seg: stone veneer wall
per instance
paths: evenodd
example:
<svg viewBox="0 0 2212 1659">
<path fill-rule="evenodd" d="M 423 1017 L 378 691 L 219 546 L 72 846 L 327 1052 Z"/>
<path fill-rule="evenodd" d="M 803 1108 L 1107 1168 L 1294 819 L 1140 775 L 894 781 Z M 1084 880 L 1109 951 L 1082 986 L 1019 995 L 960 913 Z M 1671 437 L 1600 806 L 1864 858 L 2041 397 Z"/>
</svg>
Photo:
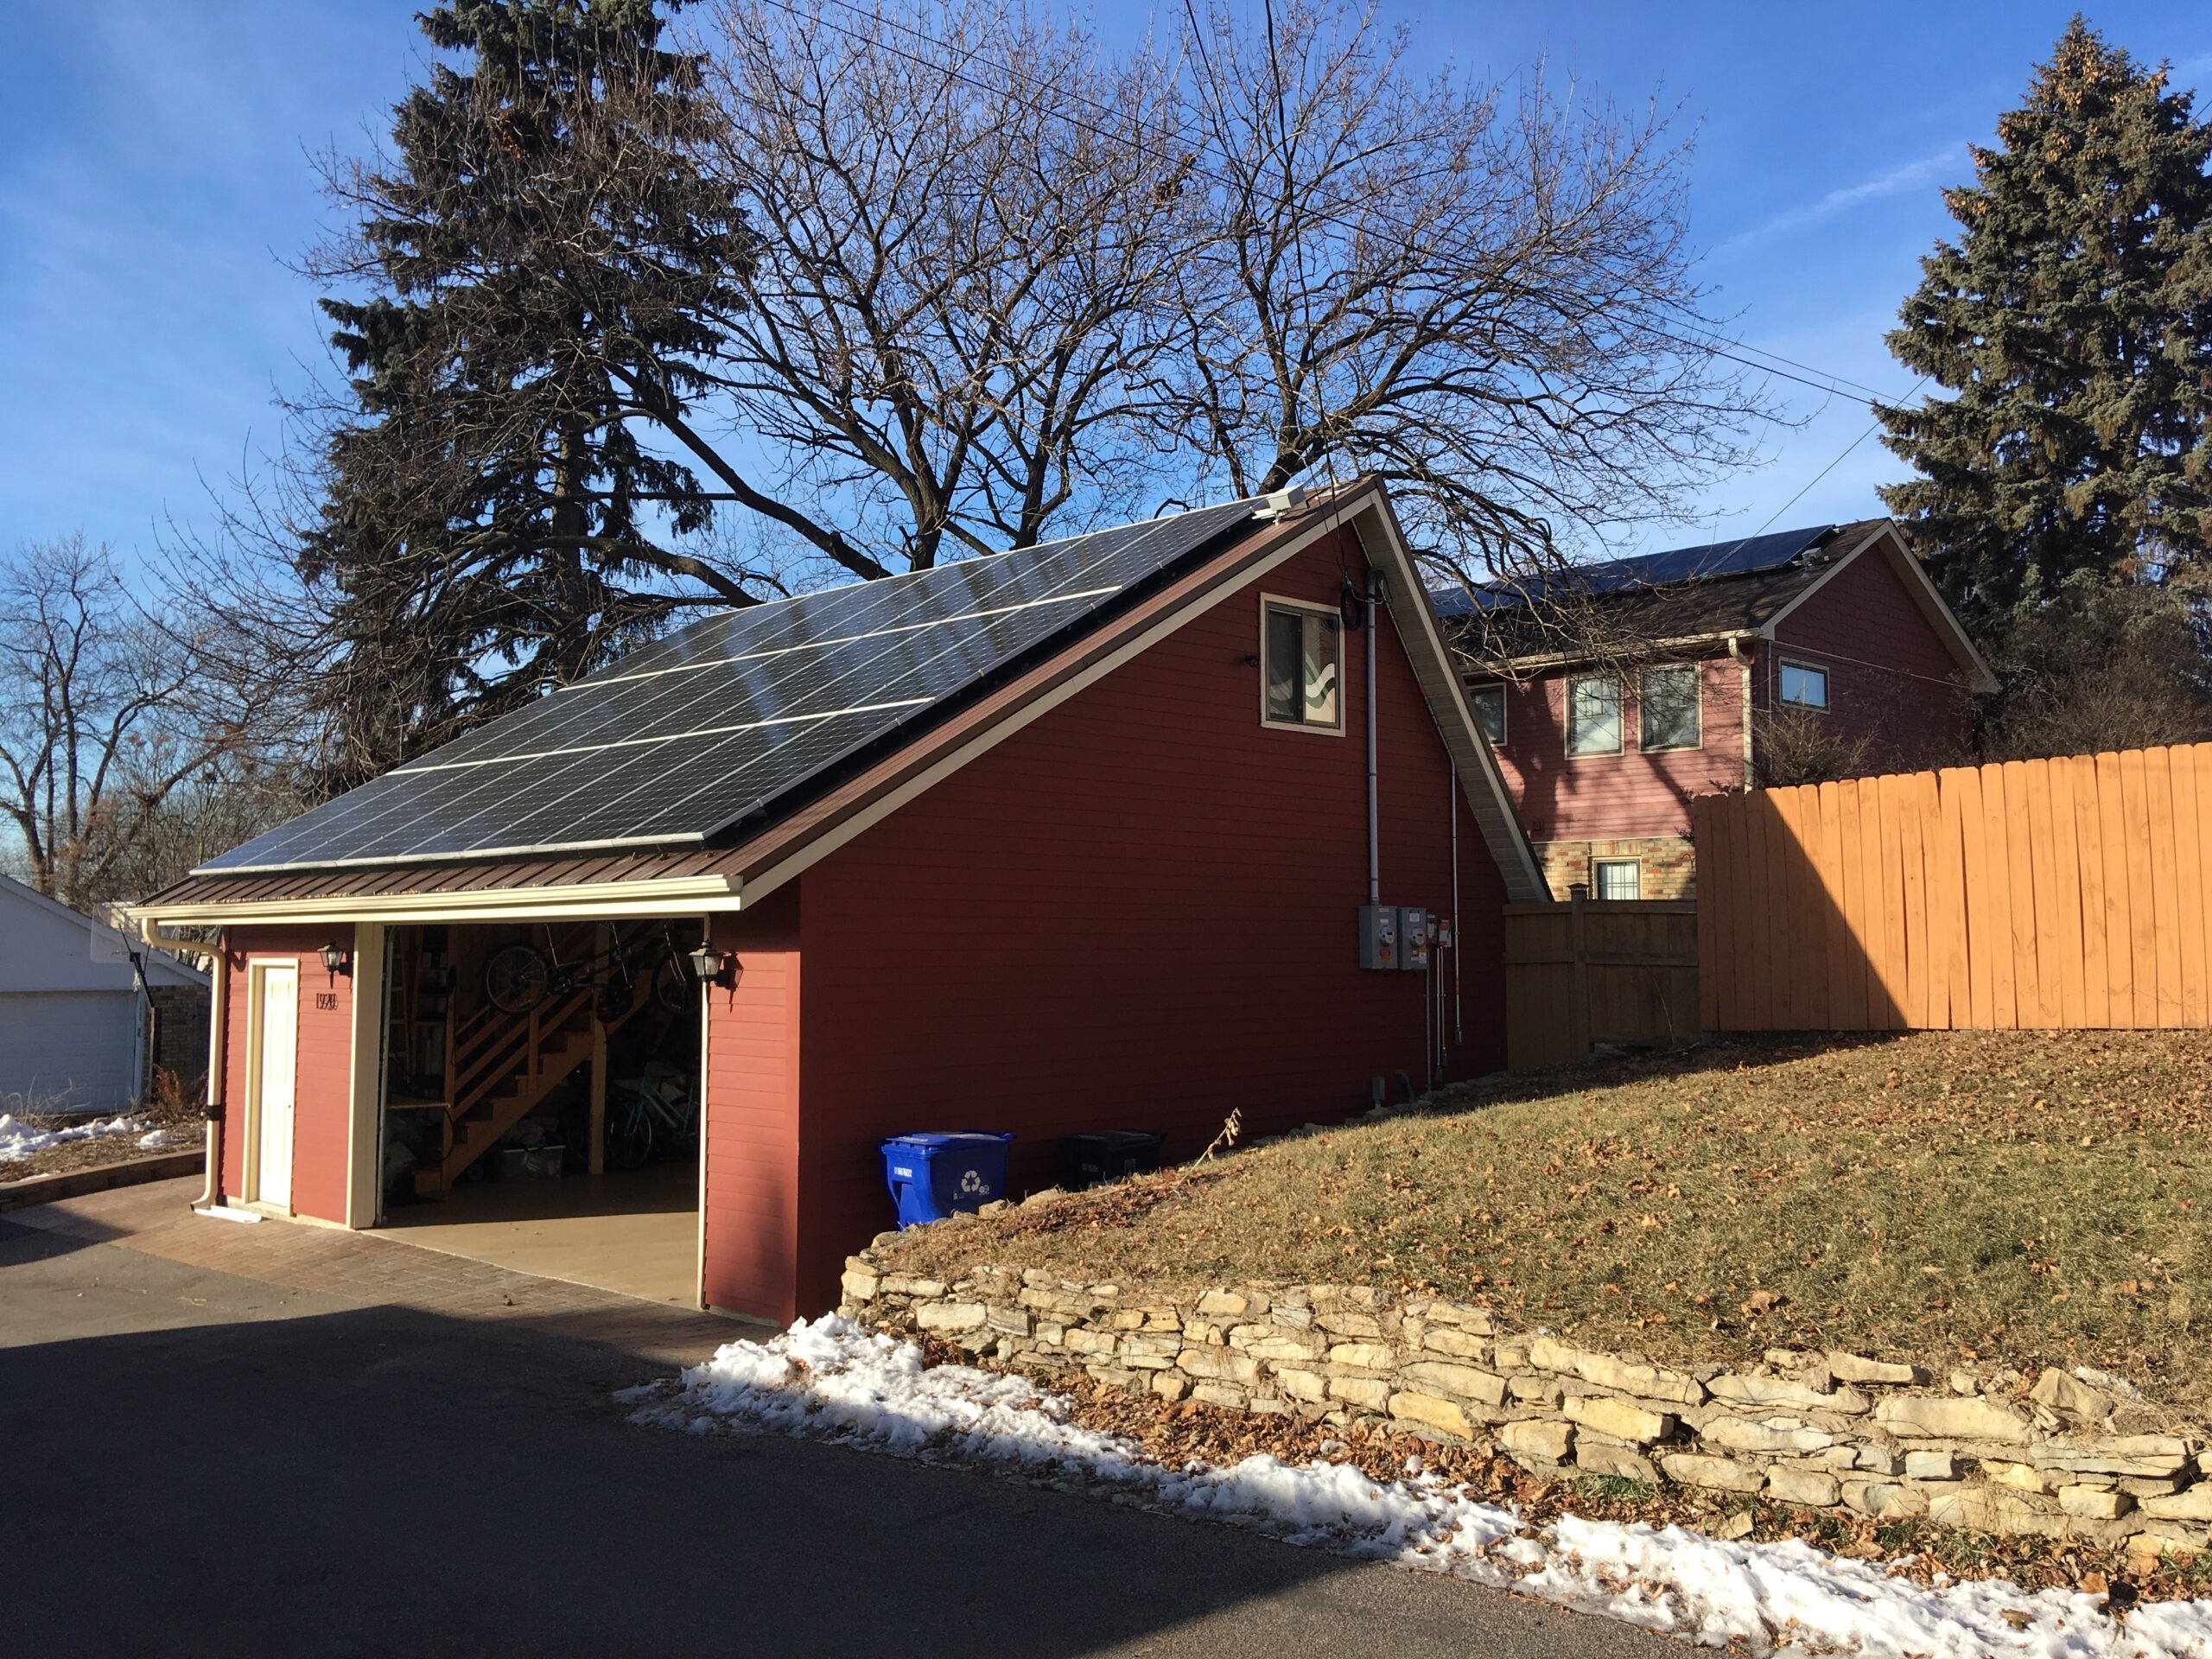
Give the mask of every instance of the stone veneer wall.
<svg viewBox="0 0 2212 1659">
<path fill-rule="evenodd" d="M 1173 1400 L 1338 1424 L 1363 1419 L 1436 1441 L 1491 1441 L 1531 1471 L 1580 1471 L 1734 1492 L 1884 1519 L 1914 1518 L 1987 1534 L 2058 1534 L 2155 1550 L 2194 1550 L 2206 1545 L 2212 1497 L 2212 1452 L 2174 1433 L 2120 1383 L 2048 1369 L 2034 1382 L 2017 1373 L 1951 1374 L 1939 1389 L 1924 1370 L 1847 1353 L 1770 1350 L 1758 1366 L 1666 1369 L 1632 1355 L 1585 1351 L 1549 1336 L 1505 1333 L 1484 1308 L 1421 1297 L 1393 1301 L 1366 1287 L 1266 1284 L 1182 1289 L 1079 1283 L 1033 1269 L 979 1267 L 950 1284 L 902 1274 L 867 1253 L 849 1259 L 842 1283 L 846 1314 L 893 1335 L 925 1333 L 1047 1380 L 1075 1372 Z"/>
</svg>

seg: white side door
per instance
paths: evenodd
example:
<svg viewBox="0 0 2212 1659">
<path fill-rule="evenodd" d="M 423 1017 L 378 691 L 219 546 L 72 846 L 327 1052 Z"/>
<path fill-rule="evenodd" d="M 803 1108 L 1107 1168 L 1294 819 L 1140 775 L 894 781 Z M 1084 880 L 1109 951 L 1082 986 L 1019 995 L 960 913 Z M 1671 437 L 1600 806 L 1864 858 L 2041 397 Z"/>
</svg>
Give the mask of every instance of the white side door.
<svg viewBox="0 0 2212 1659">
<path fill-rule="evenodd" d="M 298 969 L 296 963 L 255 963 L 257 1044 L 254 1103 L 256 1162 L 253 1197 L 261 1202 L 284 1209 L 290 1206 L 296 1080 Z"/>
</svg>

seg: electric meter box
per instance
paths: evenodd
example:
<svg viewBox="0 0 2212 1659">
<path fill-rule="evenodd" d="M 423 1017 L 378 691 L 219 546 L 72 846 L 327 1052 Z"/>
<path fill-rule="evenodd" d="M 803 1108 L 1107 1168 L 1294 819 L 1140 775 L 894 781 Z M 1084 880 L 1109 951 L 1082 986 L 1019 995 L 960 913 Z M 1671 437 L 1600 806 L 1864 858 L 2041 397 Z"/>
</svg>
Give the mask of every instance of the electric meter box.
<svg viewBox="0 0 2212 1659">
<path fill-rule="evenodd" d="M 1398 967 L 1411 971 L 1426 971 L 1430 963 L 1430 917 L 1424 907 L 1400 907 L 1397 912 Z"/>
<path fill-rule="evenodd" d="M 1398 943 L 1400 911 L 1395 906 L 1368 905 L 1358 907 L 1358 967 L 1363 969 L 1394 970 L 1400 967 Z"/>
</svg>

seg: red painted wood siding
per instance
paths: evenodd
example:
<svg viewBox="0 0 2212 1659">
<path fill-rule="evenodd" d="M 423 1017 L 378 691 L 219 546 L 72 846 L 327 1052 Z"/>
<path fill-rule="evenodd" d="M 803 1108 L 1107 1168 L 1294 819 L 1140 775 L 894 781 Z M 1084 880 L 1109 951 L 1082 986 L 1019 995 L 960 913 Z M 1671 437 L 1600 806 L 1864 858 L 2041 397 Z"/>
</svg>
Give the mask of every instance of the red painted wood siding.
<svg viewBox="0 0 2212 1659">
<path fill-rule="evenodd" d="M 1955 763 L 1965 758 L 1971 730 L 1971 710 L 1953 654 L 1883 552 L 1872 548 L 1853 557 L 1780 625 L 1757 675 L 1754 705 L 1764 708 L 1778 698 L 1780 662 L 1800 661 L 1830 671 L 1830 720 L 1845 735 L 1873 739 L 1877 770 L 1909 769 Z"/>
<path fill-rule="evenodd" d="M 1955 659 L 1883 553 L 1872 548 L 1852 558 L 1777 628 L 1776 643 L 1749 648 L 1751 710 L 1769 708 L 1777 697 L 1780 661 L 1800 661 L 1830 671 L 1831 716 L 1845 734 L 1876 738 L 1878 769 L 1948 763 L 1964 755 L 1972 715 Z M 1625 700 L 1624 753 L 1569 759 L 1565 739 L 1568 671 L 1506 688 L 1507 740 L 1497 753 L 1525 827 L 1535 842 L 1605 840 L 1689 833 L 1688 802 L 1697 795 L 1745 787 L 1745 668 L 1723 654 L 1703 663 L 1703 740 L 1700 749 L 1643 753 L 1633 694 Z"/>
<path fill-rule="evenodd" d="M 798 887 L 791 885 L 770 896 L 759 910 L 715 918 L 715 943 L 735 960 L 734 985 L 709 989 L 703 1233 L 704 1299 L 709 1305 L 788 1320 L 797 1313 L 793 1296 L 798 1249 L 800 943 Z"/>
<path fill-rule="evenodd" d="M 1497 753 L 1525 828 L 1535 842 L 1686 835 L 1689 829 L 1689 800 L 1698 795 L 1744 787 L 1745 756 L 1742 666 L 1724 654 L 1701 662 L 1701 743 L 1698 748 L 1646 753 L 1641 749 L 1641 723 L 1632 684 L 1624 702 L 1624 748 L 1618 755 L 1569 757 L 1567 751 L 1567 672 L 1506 687 L 1506 741 Z"/>
<path fill-rule="evenodd" d="M 1355 913 L 1366 892 L 1363 637 L 1346 634 L 1346 731 L 1342 736 L 1262 728 L 1255 652 L 1262 592 L 1334 604 L 1344 574 L 1364 569 L 1349 531 L 1230 597 L 806 872 L 798 907 L 806 1009 L 798 1065 L 765 1034 L 776 1020 L 773 992 L 760 991 L 750 1058 L 710 1035 L 709 1274 L 711 1302 L 780 1318 L 830 1306 L 842 1257 L 892 1223 L 876 1141 L 897 1131 L 969 1127 L 1015 1131 L 1017 1191 L 1052 1184 L 1058 1138 L 1081 1128 L 1163 1129 L 1171 1160 L 1193 1157 L 1237 1108 L 1248 1137 L 1362 1109 L 1373 1077 L 1423 1078 L 1425 976 L 1358 971 Z M 1459 817 L 1465 1042 L 1452 1052 L 1454 1076 L 1503 1065 L 1502 880 L 1448 779 L 1448 761 L 1408 664 L 1386 621 L 1378 656 L 1383 899 L 1449 909 L 1451 810 Z M 753 1298 L 777 1249 L 797 1214 L 796 1277 L 777 1301 Z M 786 945 L 763 943 L 787 976 L 798 977 Z M 797 1187 L 784 1184 L 796 1123 Z M 709 1032 L 729 1023 L 718 1001 Z"/>
<path fill-rule="evenodd" d="M 296 1213 L 338 1223 L 345 1223 L 352 1081 L 352 976 L 329 976 L 321 958 L 321 947 L 334 938 L 351 950 L 353 925 L 342 923 L 302 927 L 238 927 L 228 930 L 225 967 L 227 977 L 223 1043 L 224 1119 L 221 1191 L 226 1198 L 244 1192 L 244 1155 L 247 1134 L 250 987 L 247 958 L 291 957 L 299 962 L 298 1041 L 291 1204 Z M 317 1007 L 321 996 L 332 998 L 334 1007 Z"/>
</svg>

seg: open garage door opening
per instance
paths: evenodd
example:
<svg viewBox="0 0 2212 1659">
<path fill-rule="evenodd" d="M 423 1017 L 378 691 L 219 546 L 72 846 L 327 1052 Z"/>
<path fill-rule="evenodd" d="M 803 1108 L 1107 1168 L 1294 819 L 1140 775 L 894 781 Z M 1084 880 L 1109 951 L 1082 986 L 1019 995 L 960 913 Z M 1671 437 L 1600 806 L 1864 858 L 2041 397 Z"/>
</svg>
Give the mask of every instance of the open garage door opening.
<svg viewBox="0 0 2212 1659">
<path fill-rule="evenodd" d="M 690 954 L 702 938 L 699 922 L 655 918 L 403 926 L 388 929 L 379 1134 L 380 1222 L 419 1243 L 524 1271 L 687 1306 L 697 1302 L 702 998 Z"/>
</svg>

